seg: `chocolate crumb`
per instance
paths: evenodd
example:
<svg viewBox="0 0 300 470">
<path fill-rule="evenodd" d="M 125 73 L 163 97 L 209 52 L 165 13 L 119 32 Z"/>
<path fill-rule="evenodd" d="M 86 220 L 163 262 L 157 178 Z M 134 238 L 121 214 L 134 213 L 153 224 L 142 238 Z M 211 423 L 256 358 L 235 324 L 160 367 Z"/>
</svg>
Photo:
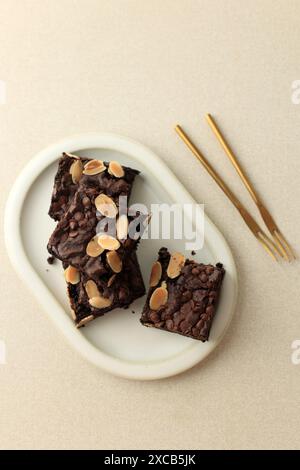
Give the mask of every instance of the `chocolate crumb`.
<svg viewBox="0 0 300 470">
<path fill-rule="evenodd" d="M 135 314 L 135 311 L 133 310 L 130 312 L 133 314 Z"/>
<path fill-rule="evenodd" d="M 196 253 L 193 249 L 191 252 L 192 257 L 193 256 L 197 255 L 196 254 Z"/>
<path fill-rule="evenodd" d="M 49 265 L 50 265 L 54 264 L 55 258 L 52 256 L 51 256 L 47 258 L 47 261 Z"/>
</svg>

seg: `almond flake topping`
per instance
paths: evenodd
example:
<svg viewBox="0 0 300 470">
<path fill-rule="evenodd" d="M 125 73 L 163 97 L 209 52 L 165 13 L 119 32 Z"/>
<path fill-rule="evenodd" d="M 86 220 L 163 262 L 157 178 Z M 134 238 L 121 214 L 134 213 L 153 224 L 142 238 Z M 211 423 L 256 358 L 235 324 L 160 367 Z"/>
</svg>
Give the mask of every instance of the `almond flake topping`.
<svg viewBox="0 0 300 470">
<path fill-rule="evenodd" d="M 151 310 L 157 310 L 164 305 L 165 305 L 168 299 L 168 292 L 166 288 L 164 287 L 157 287 L 152 294 L 150 299 L 149 304 Z"/>
<path fill-rule="evenodd" d="M 97 209 L 100 213 L 106 217 L 113 218 L 118 214 L 118 209 L 114 201 L 108 196 L 102 193 L 96 197 L 95 200 L 95 205 Z"/>
<path fill-rule="evenodd" d="M 121 272 L 122 268 L 122 261 L 120 258 L 119 254 L 115 251 L 110 251 L 106 253 L 107 262 L 111 268 L 115 273 L 117 273 Z"/>
<path fill-rule="evenodd" d="M 65 278 L 66 282 L 67 282 L 74 285 L 80 282 L 80 275 L 78 270 L 72 266 L 70 265 L 65 269 L 64 274 Z"/>
<path fill-rule="evenodd" d="M 169 263 L 167 270 L 167 274 L 169 278 L 173 279 L 179 276 L 181 270 L 185 263 L 185 256 L 178 252 L 176 252 L 171 255 Z"/>
<path fill-rule="evenodd" d="M 72 181 L 74 184 L 78 183 L 82 175 L 83 170 L 83 166 L 81 160 L 76 159 L 72 164 L 69 171 L 71 175 L 72 179 Z"/>
<path fill-rule="evenodd" d="M 98 244 L 105 250 L 113 251 L 118 249 L 120 246 L 120 242 L 115 238 L 109 235 L 103 234 L 98 236 Z"/>
<path fill-rule="evenodd" d="M 161 278 L 162 272 L 162 267 L 160 262 L 158 261 L 153 264 L 150 276 L 150 283 L 149 281 L 150 287 L 156 287 L 159 282 Z"/>
<path fill-rule="evenodd" d="M 108 307 L 112 304 L 112 300 L 108 298 L 105 298 L 100 295 L 99 296 L 93 297 L 90 299 L 89 300 L 89 304 L 93 307 L 99 309 L 107 308 Z"/>
<path fill-rule="evenodd" d="M 95 257 L 99 257 L 97 256 L 101 255 L 104 250 L 98 243 L 98 237 L 96 236 L 91 239 L 86 248 L 86 252 L 88 256 Z"/>
<path fill-rule="evenodd" d="M 100 294 L 98 288 L 96 284 L 93 280 L 88 280 L 85 285 L 85 289 L 87 294 L 89 298 L 89 299 L 95 297 L 99 296 Z"/>
<path fill-rule="evenodd" d="M 119 178 L 123 177 L 125 173 L 123 167 L 116 161 L 111 161 L 109 164 L 108 171 L 109 173 L 117 178 Z"/>
<path fill-rule="evenodd" d="M 106 166 L 104 165 L 103 161 L 99 160 L 91 160 L 84 165 L 83 174 L 88 175 L 95 175 L 100 173 L 106 170 Z"/>
</svg>

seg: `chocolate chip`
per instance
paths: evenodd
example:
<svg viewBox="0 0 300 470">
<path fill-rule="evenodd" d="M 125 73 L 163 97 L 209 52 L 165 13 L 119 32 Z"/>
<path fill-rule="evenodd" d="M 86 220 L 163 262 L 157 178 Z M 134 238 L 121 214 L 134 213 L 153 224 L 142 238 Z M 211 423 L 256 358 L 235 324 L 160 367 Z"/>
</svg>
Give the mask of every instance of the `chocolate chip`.
<svg viewBox="0 0 300 470">
<path fill-rule="evenodd" d="M 214 307 L 211 305 L 207 307 L 206 310 L 206 314 L 211 315 L 213 315 L 214 311 Z"/>
<path fill-rule="evenodd" d="M 78 222 L 79 227 L 82 228 L 86 226 L 87 224 L 87 220 L 85 219 L 81 220 Z"/>
<path fill-rule="evenodd" d="M 202 302 L 202 300 L 206 297 L 207 293 L 207 291 L 203 289 L 198 289 L 193 292 L 193 300 L 196 302 Z"/>
<path fill-rule="evenodd" d="M 89 207 L 91 206 L 91 202 L 89 198 L 86 196 L 84 198 L 83 196 L 82 203 L 84 207 Z"/>
<path fill-rule="evenodd" d="M 186 291 L 182 294 L 182 298 L 181 298 L 183 302 L 187 302 L 188 301 L 192 298 L 192 294 L 191 291 L 188 290 Z"/>
<path fill-rule="evenodd" d="M 202 319 L 200 319 L 196 325 L 196 329 L 197 327 L 200 331 L 204 323 L 204 320 Z"/>
<path fill-rule="evenodd" d="M 75 220 L 71 220 L 69 226 L 70 224 L 70 229 L 73 230 L 75 230 L 77 226 L 77 222 Z"/>
<path fill-rule="evenodd" d="M 175 312 L 173 317 L 174 325 L 177 326 L 178 326 L 181 321 L 183 320 L 184 316 L 185 315 L 182 315 L 180 311 L 176 311 L 178 312 Z"/>
<path fill-rule="evenodd" d="M 83 219 L 84 216 L 82 212 L 78 211 L 74 214 L 74 218 L 77 222 Z"/>
<path fill-rule="evenodd" d="M 154 311 L 152 311 L 149 316 L 150 320 L 154 323 L 159 322 L 160 320 L 160 316 L 158 312 Z"/>
<path fill-rule="evenodd" d="M 185 320 L 181 322 L 179 326 L 180 331 L 184 333 L 188 332 L 191 327 L 191 326 L 187 320 Z"/>
<path fill-rule="evenodd" d="M 181 308 L 180 311 L 181 313 L 184 317 L 188 315 L 188 314 L 191 310 L 191 301 L 184 303 Z"/>
<path fill-rule="evenodd" d="M 76 237 L 78 235 L 78 231 L 70 231 L 69 233 L 69 237 L 72 238 Z"/>
</svg>

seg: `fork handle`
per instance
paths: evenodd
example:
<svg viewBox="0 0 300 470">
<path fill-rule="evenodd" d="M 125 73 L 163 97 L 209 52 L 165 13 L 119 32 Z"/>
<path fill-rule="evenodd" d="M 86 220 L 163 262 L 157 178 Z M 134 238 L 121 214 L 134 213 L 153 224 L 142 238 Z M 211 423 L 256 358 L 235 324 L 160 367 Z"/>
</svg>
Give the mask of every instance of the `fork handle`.
<svg viewBox="0 0 300 470">
<path fill-rule="evenodd" d="M 249 193 L 252 198 L 257 205 L 260 203 L 259 198 L 252 184 L 242 168 L 229 144 L 226 140 L 224 136 L 219 129 L 213 117 L 208 113 L 206 115 L 206 119 L 212 130 L 216 136 L 220 144 L 237 172 Z"/>
<path fill-rule="evenodd" d="M 217 172 L 206 159 L 199 150 L 192 142 L 180 125 L 176 125 L 175 130 L 187 146 L 201 163 L 207 171 L 230 200 L 238 210 L 243 209 L 245 210 L 240 202 L 237 198 L 233 193 L 225 182 Z"/>
</svg>

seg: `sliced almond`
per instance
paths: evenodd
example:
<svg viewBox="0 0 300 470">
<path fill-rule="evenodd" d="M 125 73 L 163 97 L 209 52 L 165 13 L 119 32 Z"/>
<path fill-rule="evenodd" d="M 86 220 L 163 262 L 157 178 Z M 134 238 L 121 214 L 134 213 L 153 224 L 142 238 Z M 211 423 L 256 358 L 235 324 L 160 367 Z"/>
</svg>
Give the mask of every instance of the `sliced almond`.
<svg viewBox="0 0 300 470">
<path fill-rule="evenodd" d="M 128 232 L 128 219 L 126 214 L 122 214 L 118 219 L 116 223 L 116 227 L 117 237 L 119 240 L 123 240 L 127 238 Z"/>
<path fill-rule="evenodd" d="M 122 268 L 122 261 L 120 258 L 120 257 L 116 251 L 110 251 L 106 253 L 107 262 L 111 268 L 115 273 L 117 273 L 121 272 Z"/>
<path fill-rule="evenodd" d="M 89 162 L 85 164 L 83 171 L 83 174 L 88 175 L 95 175 L 105 171 L 106 167 L 103 162 L 104 161 L 98 160 L 90 160 Z"/>
<path fill-rule="evenodd" d="M 98 244 L 105 250 L 113 251 L 117 250 L 120 246 L 120 242 L 115 238 L 109 235 L 103 234 L 99 236 L 98 237 Z"/>
<path fill-rule="evenodd" d="M 90 321 L 94 319 L 94 316 L 92 315 L 90 315 L 86 317 L 79 321 L 79 323 L 75 326 L 78 328 L 79 328 L 85 325 L 90 322 Z"/>
<path fill-rule="evenodd" d="M 70 283 L 74 285 L 80 282 L 80 274 L 78 270 L 72 266 L 71 265 L 67 267 L 64 272 L 66 282 Z"/>
<path fill-rule="evenodd" d="M 72 163 L 72 164 L 70 167 L 70 173 L 74 184 L 78 183 L 82 175 L 83 170 L 83 166 L 81 160 L 77 159 Z"/>
<path fill-rule="evenodd" d="M 161 263 L 157 261 L 157 262 L 154 263 L 151 270 L 150 279 L 150 283 L 149 281 L 150 287 L 155 287 L 159 282 L 161 278 L 162 272 L 162 268 Z"/>
<path fill-rule="evenodd" d="M 157 287 L 152 294 L 150 299 L 149 304 L 151 310 L 157 310 L 164 305 L 165 305 L 168 299 L 168 292 L 166 288 L 162 287 Z"/>
<path fill-rule="evenodd" d="M 125 173 L 123 167 L 116 161 L 111 161 L 109 164 L 108 171 L 109 173 L 117 178 L 119 178 L 123 177 Z"/>
<path fill-rule="evenodd" d="M 93 280 L 88 280 L 85 285 L 85 289 L 87 294 L 89 298 L 90 299 L 94 297 L 96 297 L 100 295 L 98 288 L 96 284 Z"/>
<path fill-rule="evenodd" d="M 181 270 L 185 263 L 185 256 L 178 252 L 176 252 L 171 255 L 169 263 L 167 270 L 167 274 L 169 278 L 173 279 L 177 277 L 180 273 Z"/>
<path fill-rule="evenodd" d="M 117 276 L 118 275 L 114 274 L 109 278 L 107 285 L 107 287 L 111 287 Z"/>
<path fill-rule="evenodd" d="M 118 209 L 114 201 L 108 196 L 103 193 L 96 197 L 95 201 L 95 205 L 98 211 L 103 215 L 110 218 L 115 218 L 118 213 Z"/>
<path fill-rule="evenodd" d="M 164 281 L 161 283 L 161 287 L 167 289 L 167 285 L 166 281 Z"/>
<path fill-rule="evenodd" d="M 96 236 L 91 239 L 86 248 L 86 252 L 88 256 L 95 257 L 99 256 L 104 250 L 98 243 L 98 237 Z"/>
<path fill-rule="evenodd" d="M 105 298 L 99 295 L 90 299 L 89 300 L 90 305 L 95 308 L 100 309 L 109 307 L 112 303 L 112 300 L 108 298 Z"/>
</svg>

